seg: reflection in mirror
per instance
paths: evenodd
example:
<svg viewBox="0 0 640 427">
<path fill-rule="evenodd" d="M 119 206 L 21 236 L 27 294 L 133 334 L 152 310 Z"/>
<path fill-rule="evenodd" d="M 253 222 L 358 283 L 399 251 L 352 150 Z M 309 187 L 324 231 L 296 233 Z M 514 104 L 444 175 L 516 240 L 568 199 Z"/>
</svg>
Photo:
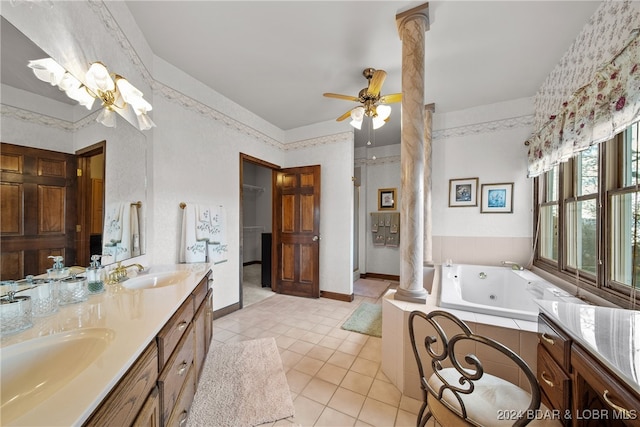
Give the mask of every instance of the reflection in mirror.
<svg viewBox="0 0 640 427">
<path fill-rule="evenodd" d="M 1 42 L 0 53 L 1 109 L 0 138 L 2 142 L 25 150 L 32 157 L 24 157 L 2 147 L 2 184 L 0 193 L 2 208 L 2 227 L 0 231 L 0 251 L 1 259 L 0 280 L 20 279 L 29 274 L 42 274 L 51 266 L 48 255 L 64 255 L 66 265 L 88 266 L 90 255 L 103 253 L 104 216 L 114 206 L 136 203 L 138 233 L 131 233 L 132 248 L 115 256 L 105 257 L 104 264 L 145 253 L 146 165 L 146 138 L 139 130 L 123 120 L 118 121 L 117 128 L 107 128 L 95 122 L 95 112 L 90 113 L 57 89 L 37 79 L 27 65 L 29 61 L 49 56 L 4 18 L 0 17 Z M 28 188 L 6 180 L 17 177 L 11 168 L 23 170 L 30 168 L 37 180 L 29 179 L 34 184 Z M 55 178 L 59 181 L 68 180 L 71 185 L 65 191 L 35 181 L 62 172 L 67 178 Z M 44 198 L 42 202 L 27 202 L 27 198 L 39 193 Z M 125 246 L 110 236 L 111 249 Z M 90 176 L 77 177 L 76 168 L 81 169 Z M 35 155 L 33 150 L 43 150 L 47 156 Z M 46 219 L 54 211 L 56 223 Z M 102 183 L 98 174 L 101 168 L 103 173 Z M 54 238 L 55 242 L 45 241 L 45 237 Z M 54 160 L 45 160 L 50 154 Z"/>
</svg>

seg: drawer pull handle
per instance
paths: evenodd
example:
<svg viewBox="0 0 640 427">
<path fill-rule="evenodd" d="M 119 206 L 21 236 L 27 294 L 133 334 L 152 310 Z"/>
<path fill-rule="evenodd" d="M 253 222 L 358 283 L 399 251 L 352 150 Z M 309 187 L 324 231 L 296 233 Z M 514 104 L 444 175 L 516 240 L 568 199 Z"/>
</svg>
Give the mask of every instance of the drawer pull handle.
<svg viewBox="0 0 640 427">
<path fill-rule="evenodd" d="M 182 362 L 179 366 L 177 370 L 177 374 L 180 376 L 183 376 L 187 369 L 188 364 L 186 363 L 188 362 Z"/>
<path fill-rule="evenodd" d="M 550 387 L 554 387 L 554 383 L 546 377 L 546 371 L 543 371 L 540 375 L 540 376 L 544 383 L 545 383 Z"/>
<path fill-rule="evenodd" d="M 629 417 L 630 420 L 631 418 L 631 411 L 613 403 L 608 397 L 609 390 L 605 389 L 603 393 L 603 397 L 604 401 L 614 409 L 619 412 L 625 414 L 625 417 Z"/>
<path fill-rule="evenodd" d="M 185 425 L 186 422 L 188 417 L 188 412 L 187 410 L 183 410 L 181 414 L 180 419 L 178 422 L 178 425 L 181 426 Z"/>
<path fill-rule="evenodd" d="M 188 324 L 188 322 L 183 321 L 178 324 L 177 329 L 181 332 L 185 330 Z"/>
<path fill-rule="evenodd" d="M 546 332 L 541 334 L 541 338 L 550 345 L 554 345 L 555 343 L 553 339 L 546 335 Z"/>
</svg>

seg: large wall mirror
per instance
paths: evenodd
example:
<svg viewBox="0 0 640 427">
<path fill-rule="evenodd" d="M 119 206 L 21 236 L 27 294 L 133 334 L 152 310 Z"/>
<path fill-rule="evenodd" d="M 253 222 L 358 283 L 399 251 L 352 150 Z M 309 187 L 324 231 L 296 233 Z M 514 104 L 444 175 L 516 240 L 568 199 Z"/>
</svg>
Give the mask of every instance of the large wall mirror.
<svg viewBox="0 0 640 427">
<path fill-rule="evenodd" d="M 0 17 L 1 42 L 0 55 L 1 108 L 0 139 L 2 143 L 2 192 L 0 250 L 2 264 L 0 280 L 20 279 L 29 274 L 43 274 L 51 264 L 48 255 L 64 255 L 66 265 L 88 266 L 91 254 L 106 254 L 103 263 L 108 264 L 145 253 L 145 226 L 147 167 L 146 135 L 124 120 L 118 120 L 116 128 L 108 128 L 95 122 L 95 111 L 101 107 L 96 101 L 93 112 L 86 110 L 55 87 L 37 79 L 27 65 L 29 60 L 50 57 L 4 17 Z M 83 176 L 78 176 L 77 168 L 82 169 Z"/>
</svg>

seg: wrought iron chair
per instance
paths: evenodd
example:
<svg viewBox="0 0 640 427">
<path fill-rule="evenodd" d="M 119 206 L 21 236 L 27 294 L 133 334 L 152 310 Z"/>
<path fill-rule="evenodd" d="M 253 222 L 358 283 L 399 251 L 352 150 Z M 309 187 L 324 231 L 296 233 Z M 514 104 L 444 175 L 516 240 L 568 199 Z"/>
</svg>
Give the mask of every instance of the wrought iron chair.
<svg viewBox="0 0 640 427">
<path fill-rule="evenodd" d="M 442 426 L 550 426 L 561 426 L 559 415 L 549 410 L 542 404 L 539 386 L 535 375 L 521 357 L 502 344 L 490 338 L 474 334 L 464 322 L 448 312 L 436 310 L 429 313 L 414 311 L 409 314 L 409 332 L 412 348 L 418 367 L 423 398 L 416 425 L 423 427 L 432 416 Z M 469 348 L 476 348 L 475 353 L 483 346 L 493 349 L 505 356 L 519 369 L 529 383 L 530 392 L 510 382 L 485 372 L 481 362 L 474 353 L 467 353 L 463 361 L 459 360 L 464 351 Z M 426 377 L 421 354 L 430 359 L 433 373 Z M 424 348 L 419 348 L 417 337 L 418 333 Z M 431 334 L 430 330 L 435 330 L 435 335 Z"/>
</svg>

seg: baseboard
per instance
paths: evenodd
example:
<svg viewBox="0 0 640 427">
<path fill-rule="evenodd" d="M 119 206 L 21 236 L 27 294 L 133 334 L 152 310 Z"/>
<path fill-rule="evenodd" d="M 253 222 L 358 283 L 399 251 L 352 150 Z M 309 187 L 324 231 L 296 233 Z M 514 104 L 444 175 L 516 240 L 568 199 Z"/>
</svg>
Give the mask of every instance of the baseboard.
<svg viewBox="0 0 640 427">
<path fill-rule="evenodd" d="M 320 291 L 320 297 L 347 302 L 351 302 L 355 299 L 353 294 L 345 294 L 326 291 Z"/>
<path fill-rule="evenodd" d="M 240 307 L 239 302 L 228 306 L 214 311 L 213 314 L 213 320 L 217 319 L 224 316 L 236 311 L 240 309 Z"/>
<path fill-rule="evenodd" d="M 369 278 L 385 280 L 394 281 L 400 281 L 400 277 L 396 275 L 392 275 L 375 273 L 365 273 L 360 275 L 361 278 Z"/>
<path fill-rule="evenodd" d="M 259 260 L 253 260 L 255 261 L 243 262 L 243 266 L 246 266 L 256 264 L 261 264 L 263 263 Z"/>
</svg>

